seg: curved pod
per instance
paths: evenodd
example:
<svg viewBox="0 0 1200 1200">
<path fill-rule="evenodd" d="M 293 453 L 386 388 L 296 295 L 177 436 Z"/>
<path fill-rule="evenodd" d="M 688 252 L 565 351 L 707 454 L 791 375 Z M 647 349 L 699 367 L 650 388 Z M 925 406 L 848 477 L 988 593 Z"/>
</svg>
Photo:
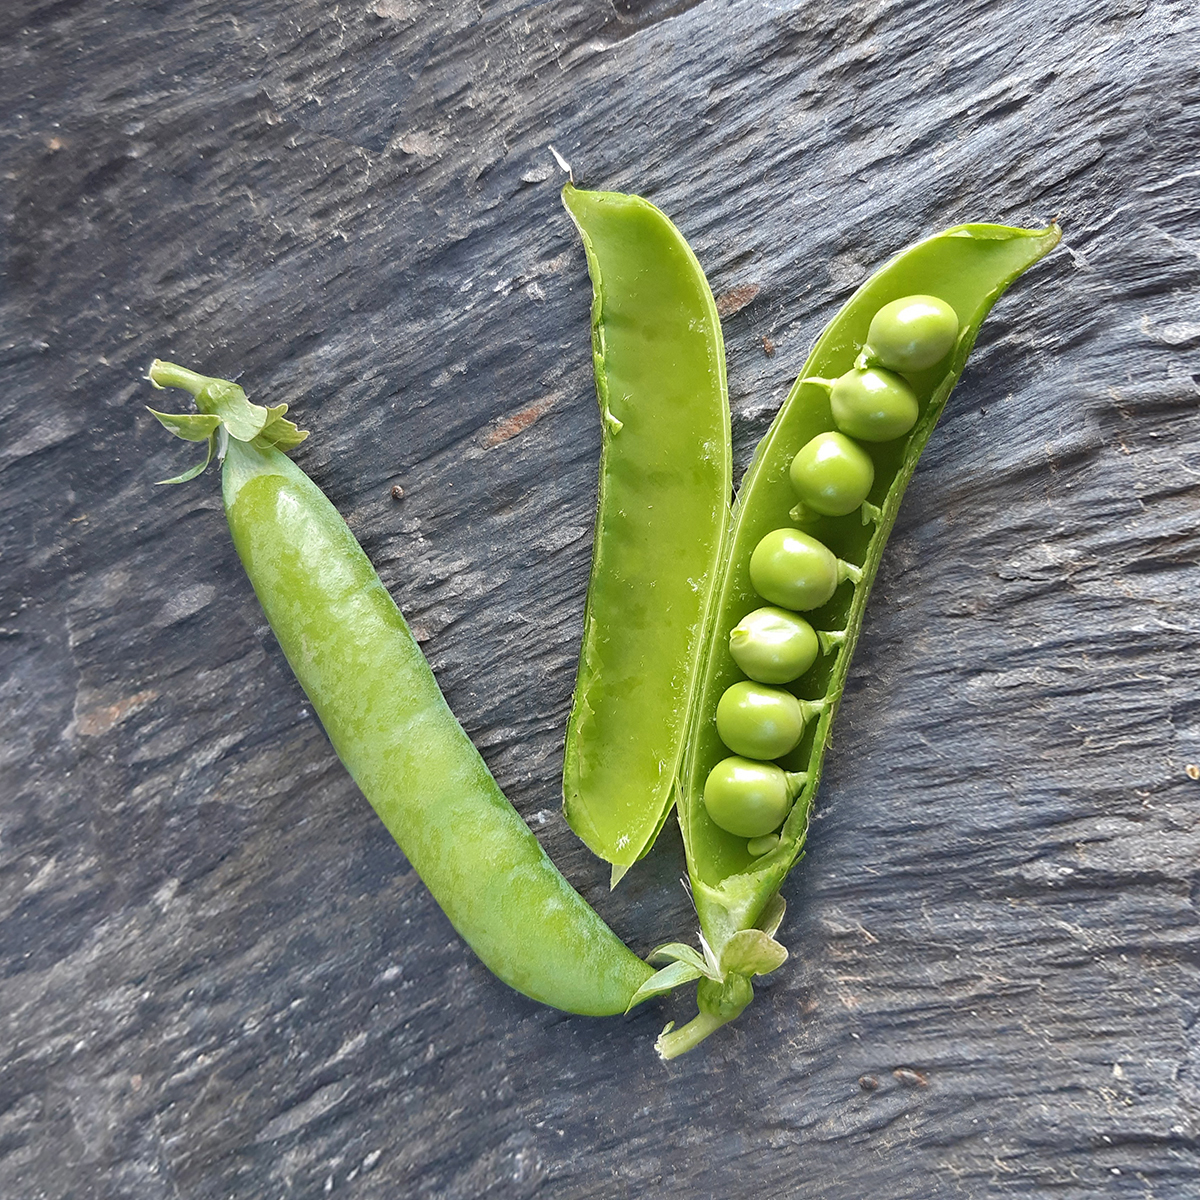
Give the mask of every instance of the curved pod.
<svg viewBox="0 0 1200 1200">
<path fill-rule="evenodd" d="M 531 998 L 567 1011 L 590 1015 L 621 1014 L 651 971 L 616 936 L 560 874 L 498 786 L 451 711 L 403 617 L 338 511 L 304 472 L 275 447 L 229 438 L 223 473 L 223 497 L 233 541 L 278 642 L 345 766 L 459 933 L 498 978 Z M 219 382 L 158 362 L 150 372 L 154 383 L 192 389 L 203 413 L 206 385 Z"/>
<path fill-rule="evenodd" d="M 651 846 L 673 803 L 714 577 L 723 559 L 731 489 L 730 420 L 720 322 L 706 278 L 685 240 L 664 214 L 641 197 L 579 190 L 568 184 L 562 198 L 583 239 L 593 287 L 592 336 L 596 389 L 603 423 L 597 521 L 577 684 L 567 734 L 563 776 L 565 816 L 573 829 L 594 853 L 613 864 L 613 883 Z"/>
<path fill-rule="evenodd" d="M 690 737 L 679 809 L 692 892 L 704 937 L 717 960 L 732 942 L 779 909 L 775 893 L 804 846 L 811 806 L 871 584 L 909 479 L 990 309 L 1008 286 L 1056 245 L 1061 235 L 1056 225 L 1039 231 L 980 224 L 956 227 L 903 251 L 859 288 L 822 333 L 766 436 L 761 441 L 737 495 L 730 547 L 706 641 L 702 688 Z M 949 356 L 932 367 L 906 376 L 919 400 L 919 418 L 908 437 L 865 447 L 876 466 L 871 498 L 879 513 L 865 526 L 857 514 L 809 520 L 804 527 L 841 559 L 860 566 L 861 578 L 840 589 L 822 607 L 806 615 L 817 629 L 839 631 L 836 646 L 790 687 L 802 699 L 826 702 L 821 715 L 783 765 L 807 777 L 782 830 L 778 846 L 762 857 L 754 857 L 745 839 L 727 833 L 711 820 L 702 802 L 705 782 L 712 768 L 726 756 L 711 717 L 723 692 L 742 677 L 728 649 L 728 634 L 742 614 L 759 603 L 750 579 L 750 555 L 765 535 L 784 524 L 794 500 L 787 468 L 798 449 L 818 435 L 834 429 L 828 383 L 852 368 L 867 338 L 871 318 L 886 304 L 903 297 L 928 294 L 942 299 L 958 314 L 959 332 Z M 659 1045 L 664 1057 L 681 1053 L 712 1030 L 714 1017 L 702 1011 L 696 1025 L 663 1036 Z"/>
</svg>

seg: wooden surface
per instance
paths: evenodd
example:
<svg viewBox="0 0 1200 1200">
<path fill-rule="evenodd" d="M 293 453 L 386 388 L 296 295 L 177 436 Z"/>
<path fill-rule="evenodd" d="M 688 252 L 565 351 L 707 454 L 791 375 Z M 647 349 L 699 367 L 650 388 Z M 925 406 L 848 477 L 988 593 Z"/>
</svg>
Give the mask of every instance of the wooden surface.
<svg viewBox="0 0 1200 1200">
<path fill-rule="evenodd" d="M 1197 938 L 1200 717 L 1196 592 L 1200 490 L 1199 22 L 1191 0 L 676 2 L 245 3 L 17 0 L 0 15 L 1 408 L 0 465 L 0 1195 L 27 1200 L 732 1196 L 842 1200 L 1011 1196 L 1189 1198 L 1200 1194 L 1200 953 Z M 228 543 L 214 478 L 155 490 L 195 454 L 152 422 L 142 372 L 155 355 L 241 378 L 257 400 L 289 403 L 313 435 L 295 457 L 339 505 L 417 630 L 454 709 L 556 861 L 636 950 L 693 933 L 674 828 L 615 893 L 559 816 L 559 770 L 587 577 L 599 436 L 591 379 L 584 256 L 559 202 L 552 142 L 585 186 L 641 191 L 674 216 L 723 301 L 739 472 L 825 321 L 870 269 L 911 240 L 962 220 L 1063 221 L 1066 243 L 1000 302 L 914 481 L 888 549 L 838 725 L 808 857 L 787 882 L 789 961 L 737 1024 L 669 1067 L 650 1048 L 664 1021 L 691 1014 L 687 995 L 612 1021 L 567 1018 L 508 991 L 461 944 L 339 766 L 272 640 Z"/>
</svg>

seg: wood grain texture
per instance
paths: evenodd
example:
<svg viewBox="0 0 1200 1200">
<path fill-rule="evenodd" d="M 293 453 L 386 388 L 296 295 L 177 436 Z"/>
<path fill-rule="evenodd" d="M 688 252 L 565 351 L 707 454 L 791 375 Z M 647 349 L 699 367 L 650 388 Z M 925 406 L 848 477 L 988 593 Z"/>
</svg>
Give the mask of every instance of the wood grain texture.
<svg viewBox="0 0 1200 1200">
<path fill-rule="evenodd" d="M 1130 1197 L 1183 1200 L 1198 1193 L 1200 784 L 1196 582 L 1200 488 L 1199 18 L 1187 0 L 987 0 L 548 3 L 364 0 L 341 4 L 20 0 L 0 14 L 0 324 L 0 721 L 0 1195 L 24 1198 L 431 1197 Z M 637 950 L 693 931 L 672 831 L 615 893 L 559 817 L 559 770 L 587 577 L 599 434 L 592 390 L 584 259 L 559 200 L 552 142 L 586 186 L 640 191 L 666 210 L 690 240 L 723 303 L 739 471 L 823 324 L 874 265 L 911 240 L 962 220 L 1063 221 L 1067 243 L 999 303 L 908 494 L 879 579 L 830 757 L 808 858 L 787 883 L 789 961 L 738 1023 L 669 1068 L 653 1059 L 652 1037 L 690 998 L 610 1021 L 565 1018 L 505 990 L 466 951 L 342 772 L 272 640 L 227 541 L 214 480 L 154 490 L 194 453 L 156 427 L 139 376 L 155 354 L 242 378 L 257 400 L 290 402 L 313 436 L 295 456 L 345 513 L 421 638 L 453 707 L 558 864 Z"/>
</svg>

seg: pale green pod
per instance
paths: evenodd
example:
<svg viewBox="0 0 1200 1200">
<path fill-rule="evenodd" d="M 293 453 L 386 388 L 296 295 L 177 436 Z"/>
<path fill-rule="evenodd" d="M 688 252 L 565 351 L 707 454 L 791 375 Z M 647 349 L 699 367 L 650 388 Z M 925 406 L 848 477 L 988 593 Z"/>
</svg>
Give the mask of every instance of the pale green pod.
<svg viewBox="0 0 1200 1200">
<path fill-rule="evenodd" d="M 1027 230 L 995 225 L 968 225 L 951 229 L 905 250 L 864 283 L 822 333 L 766 436 L 762 439 L 738 492 L 730 548 L 707 638 L 702 691 L 690 737 L 679 812 L 692 892 L 707 952 L 718 962 L 745 938 L 759 938 L 785 876 L 803 850 L 814 795 L 873 580 L 908 481 L 965 362 L 986 314 L 1006 288 L 1059 242 L 1060 229 Z M 865 525 L 857 513 L 819 518 L 808 528 L 833 557 L 862 566 L 851 587 L 836 589 L 810 619 L 820 628 L 836 630 L 838 653 L 822 656 L 804 677 L 801 697 L 826 705 L 785 764 L 808 778 L 781 829 L 778 845 L 759 856 L 763 845 L 722 829 L 711 818 L 704 803 L 705 781 L 727 754 L 713 719 L 720 698 L 741 675 L 728 647 L 729 630 L 758 600 L 751 573 L 752 554 L 768 535 L 786 525 L 795 499 L 787 471 L 797 451 L 818 435 L 836 428 L 829 397 L 833 382 L 853 370 L 874 315 L 894 300 L 931 294 L 957 315 L 954 347 L 936 363 L 907 377 L 917 403 L 916 422 L 906 438 L 878 444 L 872 453 L 879 512 Z M 722 1018 L 702 1002 L 700 1017 L 660 1039 L 660 1052 L 672 1056 L 685 1051 L 712 1032 Z"/>
<path fill-rule="evenodd" d="M 596 854 L 613 864 L 613 883 L 650 847 L 673 803 L 714 579 L 725 554 L 731 486 L 730 421 L 720 323 L 707 281 L 687 243 L 663 213 L 640 197 L 579 190 L 568 184 L 562 198 L 582 237 L 593 285 L 592 344 L 602 438 L 598 512 L 578 677 L 566 740 L 563 780 L 565 814 L 572 828 Z"/>
</svg>

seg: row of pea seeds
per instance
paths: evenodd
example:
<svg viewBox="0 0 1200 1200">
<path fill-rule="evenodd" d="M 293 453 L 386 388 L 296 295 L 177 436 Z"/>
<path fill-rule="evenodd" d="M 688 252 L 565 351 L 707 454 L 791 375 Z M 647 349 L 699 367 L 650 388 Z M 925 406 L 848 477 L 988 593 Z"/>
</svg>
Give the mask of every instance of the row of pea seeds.
<svg viewBox="0 0 1200 1200">
<path fill-rule="evenodd" d="M 716 723 L 721 741 L 734 753 L 714 766 L 705 783 L 704 804 L 712 821 L 732 835 L 748 838 L 748 853 L 758 858 L 778 845 L 778 832 L 806 780 L 806 773 L 786 771 L 775 763 L 799 745 L 807 725 L 828 703 L 801 699 L 784 687 L 810 670 L 820 653 L 828 653 L 844 640 L 844 632 L 817 632 L 800 614 L 826 605 L 842 582 L 860 580 L 860 568 L 837 558 L 820 540 L 789 526 L 766 533 L 752 553 L 748 569 L 753 587 L 768 604 L 746 615 L 730 633 L 730 655 L 748 679 L 729 686 L 717 704 Z M 808 379 L 827 388 L 836 430 L 819 434 L 797 451 L 788 474 L 800 502 L 789 515 L 799 523 L 809 515 L 843 516 L 861 509 L 864 521 L 879 521 L 880 509 L 866 501 L 876 477 L 872 459 L 857 442 L 887 442 L 908 434 L 919 417 L 918 397 L 903 375 L 933 367 L 949 353 L 958 335 L 958 318 L 951 306 L 934 296 L 908 296 L 881 307 L 871 321 L 867 340 L 852 369 L 835 380 Z"/>
</svg>

